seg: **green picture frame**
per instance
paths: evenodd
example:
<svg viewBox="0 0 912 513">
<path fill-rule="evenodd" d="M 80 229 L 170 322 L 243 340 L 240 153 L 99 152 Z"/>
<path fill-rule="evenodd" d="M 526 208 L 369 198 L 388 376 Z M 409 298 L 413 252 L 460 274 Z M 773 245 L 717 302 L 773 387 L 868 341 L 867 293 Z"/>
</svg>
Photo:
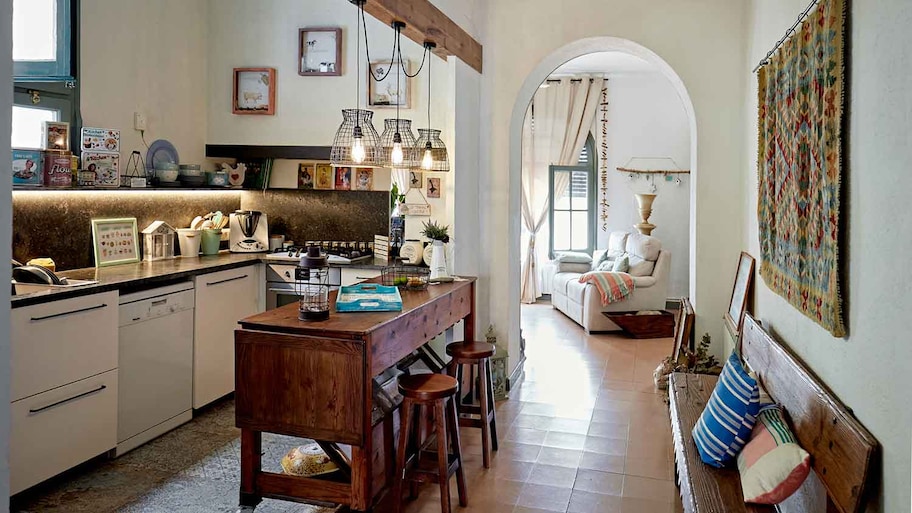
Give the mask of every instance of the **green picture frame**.
<svg viewBox="0 0 912 513">
<path fill-rule="evenodd" d="M 110 219 L 91 219 L 92 228 L 93 248 L 96 267 L 103 267 L 140 262 L 137 218 L 112 218 Z"/>
</svg>

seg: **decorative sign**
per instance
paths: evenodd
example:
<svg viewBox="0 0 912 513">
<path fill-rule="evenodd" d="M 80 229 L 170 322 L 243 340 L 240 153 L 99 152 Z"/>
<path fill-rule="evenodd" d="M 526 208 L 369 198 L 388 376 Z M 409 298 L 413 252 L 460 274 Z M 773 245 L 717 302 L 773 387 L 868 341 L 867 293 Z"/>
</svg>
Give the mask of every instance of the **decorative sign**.
<svg viewBox="0 0 912 513">
<path fill-rule="evenodd" d="M 82 151 L 120 152 L 120 139 L 121 135 L 119 130 L 100 128 L 83 127 L 81 130 L 81 135 L 80 142 Z"/>
<path fill-rule="evenodd" d="M 93 244 L 96 267 L 101 267 L 129 263 L 139 262 L 138 232 L 136 218 L 118 218 L 114 219 L 92 219 Z"/>
<path fill-rule="evenodd" d="M 94 152 L 84 151 L 82 154 L 82 164 L 83 170 L 95 173 L 95 185 L 102 187 L 120 187 L 119 159 L 120 157 L 118 153 Z"/>
</svg>

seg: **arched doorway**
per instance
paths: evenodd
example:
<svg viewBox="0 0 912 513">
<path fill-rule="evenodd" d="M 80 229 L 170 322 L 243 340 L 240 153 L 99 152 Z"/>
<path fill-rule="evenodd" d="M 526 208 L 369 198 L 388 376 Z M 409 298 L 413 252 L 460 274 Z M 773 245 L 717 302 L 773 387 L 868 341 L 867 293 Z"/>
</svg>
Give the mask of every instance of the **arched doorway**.
<svg viewBox="0 0 912 513">
<path fill-rule="evenodd" d="M 522 129 L 528 106 L 539 87 L 555 69 L 566 62 L 584 55 L 600 52 L 623 52 L 640 58 L 651 64 L 670 82 L 677 93 L 689 118 L 691 151 L 689 164 L 691 172 L 689 219 L 689 294 L 693 302 L 697 303 L 696 282 L 696 235 L 697 147 L 697 124 L 693 103 L 681 78 L 664 59 L 649 49 L 630 40 L 608 36 L 582 39 L 566 45 L 554 51 L 540 62 L 525 79 L 517 95 L 511 114 L 509 138 L 509 190 L 510 206 L 508 262 L 519 262 L 522 258 L 520 244 L 522 229 L 520 210 L 522 179 Z M 512 271 L 509 312 L 511 340 L 519 340 L 520 311 L 520 289 L 519 270 Z M 511 350 L 511 368 L 515 367 L 520 356 Z"/>
</svg>

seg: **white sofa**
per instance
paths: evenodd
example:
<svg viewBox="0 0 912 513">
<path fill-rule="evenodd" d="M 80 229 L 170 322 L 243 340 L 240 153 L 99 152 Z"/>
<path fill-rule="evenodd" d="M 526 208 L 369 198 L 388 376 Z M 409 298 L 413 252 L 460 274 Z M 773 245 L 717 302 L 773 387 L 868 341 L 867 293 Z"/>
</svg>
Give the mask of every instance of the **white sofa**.
<svg viewBox="0 0 912 513">
<path fill-rule="evenodd" d="M 579 278 L 583 273 L 580 264 L 568 265 L 557 263 L 558 271 L 554 276 L 551 285 L 551 298 L 552 306 L 565 314 L 589 332 L 614 331 L 621 329 L 601 312 L 613 312 L 649 310 L 663 310 L 666 304 L 671 255 L 669 251 L 661 249 L 661 242 L 655 238 L 637 233 L 613 232 L 609 236 L 609 246 L 607 250 L 596 250 L 593 255 L 593 261 L 597 262 L 605 251 L 615 255 L 626 253 L 630 260 L 631 267 L 629 271 L 634 280 L 635 290 L 624 300 L 603 307 L 598 289 L 592 283 L 579 283 Z"/>
</svg>

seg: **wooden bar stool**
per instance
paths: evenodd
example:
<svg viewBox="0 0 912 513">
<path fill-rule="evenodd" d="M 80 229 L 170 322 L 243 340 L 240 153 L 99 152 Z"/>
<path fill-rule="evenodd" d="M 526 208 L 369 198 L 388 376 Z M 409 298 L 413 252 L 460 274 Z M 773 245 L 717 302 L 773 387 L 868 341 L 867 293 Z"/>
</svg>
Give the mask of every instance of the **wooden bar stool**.
<svg viewBox="0 0 912 513">
<path fill-rule="evenodd" d="M 455 472 L 457 479 L 459 505 L 467 507 L 467 493 L 463 468 L 455 401 L 458 385 L 454 378 L 440 374 L 419 374 L 399 377 L 398 389 L 402 396 L 400 432 L 397 456 L 394 489 L 397 513 L 401 511 L 403 481 L 412 483 L 437 481 L 440 487 L 442 513 L 450 513 L 449 479 Z M 424 452 L 420 441 L 421 423 L 425 409 L 432 407 L 434 412 L 434 432 L 436 436 L 436 463 L 421 456 Z M 413 418 L 415 406 L 421 412 Z M 417 446 L 415 451 L 409 452 L 410 445 Z M 414 440 L 410 440 L 410 433 L 415 435 Z M 411 486 L 412 497 L 416 488 Z M 451 452 L 447 447 L 449 439 Z"/>
<path fill-rule="evenodd" d="M 483 454 L 483 462 L 484 468 L 490 468 L 491 449 L 497 451 L 498 447 L 493 389 L 493 384 L 490 360 L 496 352 L 495 346 L 490 343 L 467 341 L 454 343 L 446 346 L 446 352 L 452 359 L 447 369 L 450 376 L 455 377 L 458 383 L 462 384 L 463 367 L 469 365 L 471 369 L 477 369 L 480 381 L 480 402 L 478 406 L 465 403 L 461 400 L 457 400 L 457 408 L 460 426 L 481 428 L 482 432 Z M 466 416 L 461 414 L 479 415 L 478 419 Z"/>
</svg>

